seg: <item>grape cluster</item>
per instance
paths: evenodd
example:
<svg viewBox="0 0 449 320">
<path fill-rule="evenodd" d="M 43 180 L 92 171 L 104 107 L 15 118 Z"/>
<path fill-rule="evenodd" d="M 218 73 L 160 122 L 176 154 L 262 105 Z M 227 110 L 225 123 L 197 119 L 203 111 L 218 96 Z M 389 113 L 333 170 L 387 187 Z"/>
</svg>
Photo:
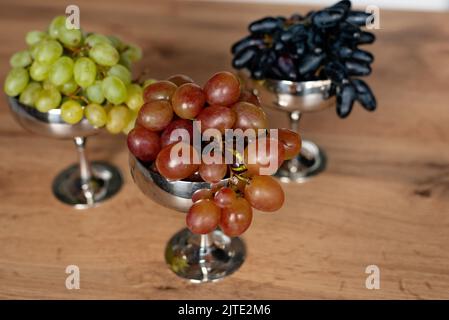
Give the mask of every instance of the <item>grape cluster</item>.
<svg viewBox="0 0 449 320">
<path fill-rule="evenodd" d="M 27 50 L 15 53 L 10 59 L 11 69 L 4 84 L 4 91 L 8 96 L 17 97 L 22 104 L 35 108 L 41 112 L 47 112 L 52 109 L 60 108 L 62 120 L 70 124 L 77 124 L 84 116 L 95 127 L 106 127 L 110 133 L 128 132 L 133 127 L 137 112 L 143 103 L 142 94 L 143 88 L 131 80 L 131 64 L 142 57 L 141 49 L 136 46 L 124 43 L 115 36 L 107 36 L 96 33 L 84 33 L 81 29 L 66 29 L 66 16 L 59 16 L 53 19 L 46 32 L 38 31 L 30 31 L 26 36 Z"/>
<path fill-rule="evenodd" d="M 337 97 L 337 114 L 342 118 L 348 117 L 356 100 L 368 111 L 373 111 L 376 107 L 376 100 L 369 86 L 362 80 L 353 77 L 366 76 L 371 73 L 371 64 L 375 58 L 370 52 L 360 49 L 359 45 L 370 44 L 375 41 L 375 35 L 369 32 L 362 31 L 361 27 L 365 26 L 367 20 L 372 18 L 368 13 L 351 10 L 351 1 L 343 0 L 330 7 L 317 11 L 311 11 L 305 17 L 295 13 L 290 18 L 280 17 L 268 17 L 252 22 L 249 26 L 250 34 L 236 43 L 232 46 L 233 62 L 233 67 L 237 69 L 249 69 L 252 78 L 259 80 L 266 78 L 281 80 L 302 81 L 310 81 L 322 79 L 330 79 L 333 85 L 331 94 Z"/>
<path fill-rule="evenodd" d="M 258 135 L 251 139 L 246 137 L 243 154 L 233 147 L 227 151 L 225 145 L 225 129 L 252 129 L 267 132 L 267 117 L 255 95 L 247 91 L 242 91 L 239 79 L 230 72 L 219 72 L 212 76 L 202 88 L 185 75 L 177 75 L 166 80 L 153 83 L 145 88 L 143 94 L 145 102 L 138 114 L 135 127 L 128 134 L 127 141 L 130 152 L 143 163 L 169 180 L 184 180 L 195 181 L 199 178 L 211 184 L 212 188 L 197 190 L 192 197 L 193 204 L 186 217 L 186 224 L 193 233 L 202 234 L 209 233 L 219 226 L 228 236 L 238 236 L 248 228 L 252 220 L 252 208 L 269 212 L 278 210 L 284 203 L 284 194 L 281 186 L 273 177 L 260 174 L 261 170 L 273 162 L 278 169 L 283 161 L 295 157 L 301 148 L 301 140 L 298 134 L 288 129 L 278 129 L 277 139 L 273 135 Z M 204 131 L 213 127 L 221 139 L 204 142 L 199 148 L 201 149 L 215 142 L 220 146 L 212 152 L 218 155 L 218 161 L 206 162 L 201 156 L 202 152 L 194 143 L 195 132 L 203 138 Z M 186 150 L 188 154 L 186 158 L 170 156 L 173 150 Z M 234 154 L 231 165 L 224 160 L 225 152 Z M 183 129 L 184 136 L 172 133 L 178 129 Z M 201 127 L 196 126 L 193 120 L 200 121 Z M 277 151 L 277 155 L 271 152 L 271 146 Z M 266 148 L 265 152 L 259 152 L 259 148 Z M 195 162 L 196 156 L 201 161 Z"/>
</svg>

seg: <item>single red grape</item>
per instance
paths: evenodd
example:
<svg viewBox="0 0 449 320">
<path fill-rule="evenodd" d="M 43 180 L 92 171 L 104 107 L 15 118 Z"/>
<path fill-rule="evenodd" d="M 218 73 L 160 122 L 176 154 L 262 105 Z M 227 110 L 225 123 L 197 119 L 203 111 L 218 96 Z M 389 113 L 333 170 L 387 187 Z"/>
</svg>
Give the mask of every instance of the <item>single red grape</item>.
<svg viewBox="0 0 449 320">
<path fill-rule="evenodd" d="M 220 208 L 211 200 L 207 199 L 203 199 L 194 203 L 190 209 L 186 216 L 186 223 L 191 232 L 197 234 L 206 234 L 211 232 L 215 230 L 218 225 L 220 220 L 221 212 Z"/>
<path fill-rule="evenodd" d="M 237 195 L 236 194 L 232 189 L 228 187 L 224 187 L 216 192 L 214 196 L 214 201 L 221 209 L 230 205 L 237 199 Z"/>
<path fill-rule="evenodd" d="M 247 199 L 253 208 L 263 211 L 271 212 L 278 210 L 282 207 L 285 198 L 283 190 L 281 186 L 273 177 L 269 176 L 253 176 L 250 182 L 246 186 L 244 192 L 246 201 Z"/>
<path fill-rule="evenodd" d="M 280 167 L 283 162 L 285 157 L 285 153 L 284 148 L 281 142 L 273 138 L 267 138 L 263 137 L 255 140 L 249 143 L 245 150 L 244 159 L 245 165 L 250 175 L 271 174 L 268 172 L 263 173 L 259 170 L 263 167 L 266 172 L 273 169 L 276 170 Z M 277 147 L 277 154 L 274 152 L 270 152 L 273 144 Z M 265 144 L 265 150 L 263 150 L 263 144 Z M 274 175 L 274 172 L 270 173 Z"/>
<path fill-rule="evenodd" d="M 132 154 L 140 160 L 145 162 L 149 162 L 154 160 L 159 152 L 161 148 L 160 139 L 157 133 L 148 130 L 142 127 L 136 127 L 130 131 L 127 137 L 127 142 L 128 148 Z"/>
<path fill-rule="evenodd" d="M 242 198 L 237 198 L 232 204 L 222 209 L 220 223 L 219 222 L 220 227 L 225 234 L 232 237 L 240 235 L 247 230 L 251 223 L 252 219 L 252 209 L 249 203 L 246 199 Z"/>
<path fill-rule="evenodd" d="M 287 129 L 278 129 L 278 138 L 282 143 L 284 147 L 285 151 L 285 160 L 289 160 L 297 156 L 299 153 L 301 149 L 301 145 L 302 143 L 301 138 L 299 134 L 291 130 Z"/>
<path fill-rule="evenodd" d="M 175 142 L 181 141 L 183 137 L 184 141 L 189 141 L 189 143 L 192 143 L 193 135 L 193 128 L 192 121 L 184 119 L 176 119 L 171 122 L 164 130 L 161 135 L 161 146 L 164 147 Z M 183 136 L 182 138 L 176 135 L 172 135 L 173 131 L 177 129 L 184 129 L 188 132 L 188 136 Z"/>
<path fill-rule="evenodd" d="M 167 81 L 169 81 L 173 83 L 178 86 L 180 86 L 186 83 L 194 83 L 193 78 L 192 80 L 189 76 L 181 74 L 177 74 L 168 78 Z"/>
<path fill-rule="evenodd" d="M 193 164 L 194 154 L 198 157 L 197 151 L 190 145 L 183 142 L 178 142 L 164 147 L 157 156 L 155 164 L 158 171 L 161 175 L 170 180 L 181 180 L 186 178 L 190 176 L 198 170 L 198 164 Z M 171 154 L 173 148 L 177 148 L 173 150 L 173 158 Z"/>
<path fill-rule="evenodd" d="M 243 130 L 250 129 L 255 129 L 253 130 L 262 129 L 266 129 L 268 126 L 266 115 L 262 108 L 248 102 L 238 102 L 232 106 L 232 111 L 233 109 L 236 115 L 236 120 L 234 124 L 235 129 L 239 128 Z"/>
<path fill-rule="evenodd" d="M 149 130 L 154 131 L 160 131 L 167 127 L 171 121 L 173 117 L 173 112 L 171 104 L 168 101 L 160 100 L 145 103 L 139 111 L 137 119 L 137 124 Z"/>
<path fill-rule="evenodd" d="M 158 81 L 149 85 L 144 89 L 143 93 L 143 97 L 145 102 L 149 102 L 157 100 L 170 100 L 177 87 L 173 82 L 162 80 L 164 81 Z"/>
<path fill-rule="evenodd" d="M 236 118 L 235 112 L 229 108 L 222 106 L 217 105 L 213 105 L 203 109 L 197 117 L 196 120 L 201 121 L 201 130 L 203 133 L 206 129 L 213 128 L 217 129 L 223 134 L 225 133 L 225 129 L 232 129 L 235 122 Z"/>
<path fill-rule="evenodd" d="M 220 181 L 223 179 L 227 172 L 227 166 L 225 163 L 217 164 L 218 163 L 213 163 L 209 164 L 201 163 L 199 167 L 199 173 L 202 179 L 207 182 L 211 183 L 215 183 Z"/>
<path fill-rule="evenodd" d="M 206 98 L 205 94 L 202 89 L 198 85 L 191 83 L 186 83 L 177 88 L 173 95 L 171 100 L 172 102 L 173 111 L 180 117 L 186 119 L 192 119 L 196 117 L 202 109 L 206 102 Z"/>
<path fill-rule="evenodd" d="M 204 87 L 204 89 L 207 98 L 207 102 L 211 105 L 217 105 L 228 106 L 233 104 L 239 100 L 240 94 L 240 83 L 236 76 L 229 72 L 218 72 L 208 80 Z"/>
<path fill-rule="evenodd" d="M 202 199 L 211 199 L 213 195 L 212 191 L 209 189 L 199 189 L 195 191 L 192 196 L 192 202 L 194 203 Z"/>
</svg>

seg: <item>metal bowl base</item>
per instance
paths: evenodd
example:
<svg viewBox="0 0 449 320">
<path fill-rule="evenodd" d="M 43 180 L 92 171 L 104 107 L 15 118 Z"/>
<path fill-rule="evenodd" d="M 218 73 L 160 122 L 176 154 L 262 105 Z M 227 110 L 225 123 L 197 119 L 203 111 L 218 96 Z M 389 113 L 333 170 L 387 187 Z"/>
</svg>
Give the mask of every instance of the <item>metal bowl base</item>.
<svg viewBox="0 0 449 320">
<path fill-rule="evenodd" d="M 237 237 L 229 237 L 224 235 L 222 231 L 217 230 L 206 236 L 197 235 L 192 233 L 187 229 L 183 229 L 172 237 L 166 247 L 165 258 L 167 263 L 172 271 L 180 277 L 195 283 L 214 282 L 220 280 L 236 271 L 243 264 L 246 254 L 246 250 L 243 240 Z M 207 245 L 202 244 L 204 237 L 208 237 Z"/>
<path fill-rule="evenodd" d="M 103 201 L 111 197 L 117 193 L 123 184 L 123 180 L 120 172 L 116 167 L 104 162 L 91 162 L 92 175 L 91 188 L 93 195 L 93 199 L 91 200 L 86 197 L 86 194 L 82 187 L 80 176 L 79 164 L 72 165 L 60 173 L 53 181 L 53 193 L 58 200 L 77 209 L 84 209 L 94 207 Z"/>
<path fill-rule="evenodd" d="M 283 182 L 289 183 L 290 182 L 301 183 L 305 182 L 312 177 L 320 173 L 325 169 L 327 160 L 325 153 L 314 143 L 308 140 L 303 140 L 300 154 L 294 159 L 286 161 L 283 164 L 276 173 L 275 176 Z"/>
</svg>

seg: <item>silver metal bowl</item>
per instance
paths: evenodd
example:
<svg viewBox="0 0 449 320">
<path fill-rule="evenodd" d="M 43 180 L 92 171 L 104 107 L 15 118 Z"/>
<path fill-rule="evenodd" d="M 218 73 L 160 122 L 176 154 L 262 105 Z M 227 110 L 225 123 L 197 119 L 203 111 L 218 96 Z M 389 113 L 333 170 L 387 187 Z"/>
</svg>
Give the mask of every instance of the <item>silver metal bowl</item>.
<svg viewBox="0 0 449 320">
<path fill-rule="evenodd" d="M 174 273 L 183 278 L 195 283 L 211 282 L 220 280 L 236 271 L 244 262 L 246 254 L 246 249 L 243 241 L 237 237 L 230 238 L 218 229 L 207 235 L 195 235 L 185 228 L 174 235 L 167 244 L 165 255 L 166 262 Z M 129 158 L 130 171 L 134 181 L 142 192 L 153 201 L 165 207 L 182 212 L 187 212 L 193 204 L 191 199 L 194 192 L 200 189 L 210 189 L 211 185 L 206 182 L 197 180 L 191 181 L 169 181 L 149 166 L 142 163 L 130 153 Z M 227 179 L 220 181 L 223 185 L 227 183 Z"/>
<path fill-rule="evenodd" d="M 78 152 L 79 159 L 79 163 L 70 166 L 57 175 L 53 182 L 52 190 L 55 197 L 62 202 L 72 206 L 77 209 L 83 209 L 93 207 L 116 194 L 122 186 L 123 180 L 119 170 L 115 167 L 105 162 L 98 162 L 89 163 L 86 155 L 85 148 L 87 137 L 100 133 L 100 129 L 93 127 L 84 117 L 79 123 L 72 125 L 64 122 L 61 117 L 61 109 L 53 109 L 45 113 L 40 112 L 34 108 L 21 104 L 18 99 L 9 97 L 8 102 L 12 113 L 17 122 L 26 130 L 34 134 L 59 139 L 73 139 Z"/>
<path fill-rule="evenodd" d="M 131 154 L 130 153 L 129 160 L 130 171 L 134 181 L 141 191 L 148 197 L 161 205 L 174 210 L 186 213 L 193 204 L 191 199 L 194 192 L 200 189 L 210 189 L 211 185 L 208 183 L 200 180 L 192 181 L 170 181 L 165 178 L 156 171 L 151 169 L 142 163 Z M 224 180 L 221 182 L 224 184 L 228 181 Z"/>
<path fill-rule="evenodd" d="M 336 105 L 336 101 L 335 97 L 331 95 L 332 85 L 331 80 L 322 80 L 298 82 L 294 82 L 286 80 L 276 80 L 272 79 L 256 80 L 252 79 L 246 71 L 240 71 L 239 75 L 243 81 L 246 88 L 251 91 L 259 97 L 263 106 L 287 112 L 289 115 L 291 129 L 297 132 L 299 128 L 299 122 L 303 113 L 308 113 L 321 111 Z M 301 183 L 320 173 L 325 169 L 327 160 L 324 151 L 313 142 L 309 140 L 303 139 L 300 154 L 295 158 L 284 162 L 280 169 L 274 175 L 284 182 L 296 182 Z"/>
<path fill-rule="evenodd" d="M 258 95 L 263 103 L 269 107 L 288 112 L 316 112 L 326 109 L 335 105 L 335 97 L 328 97 L 331 89 L 331 80 L 323 80 L 300 82 L 295 82 L 284 80 L 276 80 L 268 79 L 259 81 L 250 79 L 250 87 L 256 95 Z"/>
<path fill-rule="evenodd" d="M 15 119 L 23 128 L 32 133 L 49 137 L 63 139 L 72 139 L 76 137 L 87 137 L 99 133 L 99 129 L 95 128 L 84 118 L 78 123 L 74 125 L 67 124 L 61 117 L 61 109 L 53 109 L 45 113 L 40 112 L 36 109 L 22 104 L 15 98 L 9 97 L 8 100 L 10 108 Z"/>
</svg>

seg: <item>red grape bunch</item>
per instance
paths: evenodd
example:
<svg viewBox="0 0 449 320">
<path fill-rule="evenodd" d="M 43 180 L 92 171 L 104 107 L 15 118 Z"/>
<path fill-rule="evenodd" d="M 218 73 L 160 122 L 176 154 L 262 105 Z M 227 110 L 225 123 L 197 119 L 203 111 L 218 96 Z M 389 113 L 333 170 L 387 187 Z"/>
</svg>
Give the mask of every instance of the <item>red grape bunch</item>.
<svg viewBox="0 0 449 320">
<path fill-rule="evenodd" d="M 220 72 L 213 75 L 202 88 L 185 75 L 175 75 L 166 80 L 155 82 L 146 87 L 143 93 L 144 104 L 138 113 L 135 127 L 129 132 L 127 141 L 130 152 L 143 163 L 147 165 L 169 180 L 191 180 L 199 177 L 210 184 L 212 188 L 196 190 L 192 198 L 193 204 L 186 217 L 186 224 L 194 234 L 207 234 L 218 227 L 229 236 L 237 236 L 245 232 L 251 223 L 254 209 L 267 212 L 277 211 L 284 203 L 284 193 L 280 184 L 272 176 L 262 174 L 263 170 L 274 165 L 276 171 L 284 160 L 292 159 L 300 152 L 301 140 L 298 134 L 288 129 L 268 130 L 267 118 L 257 98 L 252 92 L 242 91 L 240 81 L 234 74 L 227 72 Z M 206 149 L 212 146 L 211 153 L 213 161 L 206 160 L 204 156 Z M 209 132 L 211 128 L 215 133 L 209 141 L 204 141 Z M 251 129 L 257 133 L 252 136 L 244 135 Z M 239 139 L 242 143 L 243 150 L 236 147 Z M 229 145 L 228 132 L 234 132 Z"/>
</svg>

